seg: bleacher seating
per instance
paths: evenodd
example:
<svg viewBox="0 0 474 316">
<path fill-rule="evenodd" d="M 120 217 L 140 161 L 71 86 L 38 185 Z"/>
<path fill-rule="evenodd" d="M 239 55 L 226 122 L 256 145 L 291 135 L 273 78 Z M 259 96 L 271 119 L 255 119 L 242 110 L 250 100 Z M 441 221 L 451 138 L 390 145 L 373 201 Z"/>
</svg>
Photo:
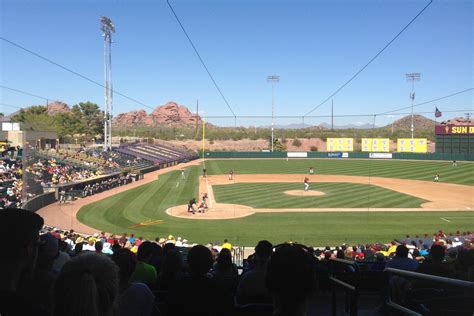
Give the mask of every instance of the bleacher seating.
<svg viewBox="0 0 474 316">
<path fill-rule="evenodd" d="M 127 144 L 121 146 L 115 150 L 117 151 L 126 154 L 132 155 L 143 159 L 152 161 L 158 164 L 163 164 L 175 162 L 183 162 L 191 160 L 197 158 L 196 154 L 188 152 L 182 149 L 172 148 L 169 146 L 154 144 Z"/>
</svg>

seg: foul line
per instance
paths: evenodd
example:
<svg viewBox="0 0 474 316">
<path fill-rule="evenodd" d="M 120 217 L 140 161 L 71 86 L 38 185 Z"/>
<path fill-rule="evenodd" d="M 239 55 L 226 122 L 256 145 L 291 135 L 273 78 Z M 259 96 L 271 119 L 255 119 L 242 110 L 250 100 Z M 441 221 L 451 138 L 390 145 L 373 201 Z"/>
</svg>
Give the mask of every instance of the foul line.
<svg viewBox="0 0 474 316">
<path fill-rule="evenodd" d="M 439 218 L 447 222 L 451 222 L 451 221 L 446 219 L 446 218 L 441 217 Z"/>
<path fill-rule="evenodd" d="M 212 202 L 213 198 L 213 194 L 210 189 L 209 183 L 206 175 L 206 183 L 207 191 L 209 195 L 209 200 L 210 208 L 212 209 L 213 207 Z"/>
</svg>

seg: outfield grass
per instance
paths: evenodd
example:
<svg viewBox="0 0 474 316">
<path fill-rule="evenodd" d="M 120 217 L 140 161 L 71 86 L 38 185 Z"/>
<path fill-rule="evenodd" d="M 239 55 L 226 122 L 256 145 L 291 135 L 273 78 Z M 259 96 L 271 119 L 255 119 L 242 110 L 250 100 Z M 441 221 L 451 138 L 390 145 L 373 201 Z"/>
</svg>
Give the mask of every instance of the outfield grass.
<svg viewBox="0 0 474 316">
<path fill-rule="evenodd" d="M 312 189 L 326 193 L 321 196 L 291 196 L 283 193 L 288 190 L 302 190 L 303 186 L 299 183 L 242 183 L 222 185 L 213 185 L 213 191 L 217 202 L 235 204 L 245 205 L 257 208 L 369 208 L 389 208 L 393 207 L 404 208 L 417 208 L 423 203 L 428 201 L 405 194 L 380 187 L 371 185 L 351 183 L 318 183 L 311 184 Z"/>
<path fill-rule="evenodd" d="M 345 242 L 351 243 L 362 242 L 383 242 L 402 237 L 406 234 L 417 234 L 432 233 L 440 229 L 450 232 L 471 230 L 474 226 L 474 214 L 470 212 L 401 212 L 385 213 L 381 212 L 301 213 L 262 213 L 243 218 L 228 220 L 192 220 L 176 218 L 166 214 L 165 210 L 171 206 L 184 204 L 193 196 L 198 196 L 198 177 L 201 167 L 189 167 L 187 180 L 181 180 L 180 172 L 174 171 L 160 176 L 159 180 L 82 207 L 77 216 L 80 221 L 92 227 L 112 233 L 132 233 L 152 239 L 169 235 L 180 236 L 197 243 L 220 242 L 225 238 L 238 245 L 253 246 L 258 240 L 267 239 L 275 243 L 292 240 L 316 246 L 333 245 Z M 149 220 L 160 221 L 148 226 L 134 227 L 135 225 Z"/>
<path fill-rule="evenodd" d="M 414 179 L 432 181 L 436 173 L 440 173 L 440 182 L 446 182 L 470 185 L 474 185 L 474 163 L 467 163 L 463 162 L 459 163 L 457 167 L 453 167 L 451 162 L 447 161 L 418 161 L 396 160 L 344 159 L 291 159 L 287 162 L 286 159 L 251 159 L 247 160 L 210 160 L 206 161 L 206 167 L 208 174 L 225 174 L 232 170 L 237 174 L 303 174 L 308 173 L 310 167 L 314 167 L 316 174 L 351 175 L 362 176 L 371 176 L 406 179 Z"/>
</svg>

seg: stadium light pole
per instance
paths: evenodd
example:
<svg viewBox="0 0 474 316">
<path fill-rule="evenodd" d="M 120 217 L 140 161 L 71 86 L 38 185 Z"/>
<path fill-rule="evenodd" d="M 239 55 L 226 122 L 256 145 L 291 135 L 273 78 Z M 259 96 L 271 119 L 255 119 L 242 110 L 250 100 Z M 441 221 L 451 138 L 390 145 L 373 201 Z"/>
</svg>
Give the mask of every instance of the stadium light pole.
<svg viewBox="0 0 474 316">
<path fill-rule="evenodd" d="M 420 78 L 421 74 L 419 73 L 407 73 L 406 76 L 407 81 L 411 82 L 412 84 L 412 89 L 410 94 L 411 104 L 411 137 L 413 140 L 414 136 L 414 101 L 415 97 L 414 86 L 415 81 L 420 81 Z"/>
<path fill-rule="evenodd" d="M 104 67 L 105 95 L 104 118 L 104 151 L 111 150 L 112 148 L 112 103 L 113 97 L 112 74 L 111 55 L 112 37 L 112 33 L 115 33 L 115 26 L 109 18 L 105 16 L 100 16 L 102 36 L 104 37 Z"/>
<path fill-rule="evenodd" d="M 267 77 L 267 82 L 270 82 L 272 85 L 272 113 L 271 132 L 271 150 L 273 153 L 274 149 L 274 90 L 275 84 L 279 82 L 280 77 L 276 75 L 271 75 Z"/>
</svg>

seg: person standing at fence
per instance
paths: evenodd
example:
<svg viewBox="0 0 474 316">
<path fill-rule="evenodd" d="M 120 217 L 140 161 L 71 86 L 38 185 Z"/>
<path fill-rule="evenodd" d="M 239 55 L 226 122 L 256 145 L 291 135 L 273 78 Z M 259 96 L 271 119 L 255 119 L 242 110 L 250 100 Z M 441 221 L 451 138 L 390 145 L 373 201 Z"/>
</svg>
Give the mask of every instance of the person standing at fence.
<svg viewBox="0 0 474 316">
<path fill-rule="evenodd" d="M 59 193 L 59 204 L 67 202 L 66 201 L 66 192 L 64 188 L 61 188 L 60 192 Z"/>
</svg>

